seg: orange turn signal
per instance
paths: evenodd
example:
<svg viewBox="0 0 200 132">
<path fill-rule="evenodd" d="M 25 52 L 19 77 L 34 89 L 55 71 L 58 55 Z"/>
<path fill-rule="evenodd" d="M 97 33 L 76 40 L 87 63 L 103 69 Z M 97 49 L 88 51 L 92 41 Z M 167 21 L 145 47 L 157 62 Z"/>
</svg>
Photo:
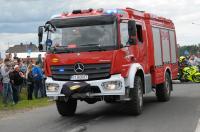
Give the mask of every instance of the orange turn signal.
<svg viewBox="0 0 200 132">
<path fill-rule="evenodd" d="M 54 58 L 51 60 L 54 64 L 55 63 L 59 62 L 59 59 L 58 58 Z"/>
</svg>

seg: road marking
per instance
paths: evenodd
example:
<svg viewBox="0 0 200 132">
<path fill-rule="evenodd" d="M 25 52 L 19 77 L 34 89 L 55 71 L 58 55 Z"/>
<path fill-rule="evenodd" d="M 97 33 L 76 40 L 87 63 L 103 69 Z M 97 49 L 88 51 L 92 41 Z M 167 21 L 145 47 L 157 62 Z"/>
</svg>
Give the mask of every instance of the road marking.
<svg viewBox="0 0 200 132">
<path fill-rule="evenodd" d="M 83 126 L 78 126 L 66 132 L 86 132 L 87 130 L 87 126 L 89 125 L 81 125 Z M 98 117 L 97 117 L 89 121 L 96 121 L 100 120 L 105 116 L 100 116 Z"/>
<path fill-rule="evenodd" d="M 200 120 L 199 118 L 197 125 L 195 132 L 200 132 Z"/>
<path fill-rule="evenodd" d="M 67 132 L 84 132 L 88 129 L 87 128 L 86 126 L 79 126 L 75 128 L 70 130 L 70 131 Z"/>
<path fill-rule="evenodd" d="M 105 116 L 100 116 L 98 117 L 97 117 L 94 119 L 92 120 L 96 121 L 100 120 Z"/>
</svg>

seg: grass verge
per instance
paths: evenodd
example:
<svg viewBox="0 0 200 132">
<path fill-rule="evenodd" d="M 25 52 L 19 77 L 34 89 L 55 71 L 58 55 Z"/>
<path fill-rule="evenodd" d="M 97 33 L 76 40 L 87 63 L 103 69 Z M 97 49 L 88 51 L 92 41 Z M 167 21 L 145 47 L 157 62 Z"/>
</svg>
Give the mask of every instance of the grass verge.
<svg viewBox="0 0 200 132">
<path fill-rule="evenodd" d="M 14 104 L 10 103 L 5 107 L 3 103 L 2 102 L 2 95 L 0 95 L 0 112 L 3 111 L 12 110 L 10 111 L 17 110 L 23 110 L 36 108 L 41 107 L 43 107 L 54 103 L 51 100 L 50 102 L 48 98 L 42 98 L 30 100 L 27 100 L 27 92 L 25 88 L 23 88 L 21 93 L 20 94 L 20 102 L 19 100 L 18 104 L 12 105 Z"/>
<path fill-rule="evenodd" d="M 1 101 L 0 106 L 0 111 L 3 110 L 15 110 L 28 109 L 32 109 L 34 108 L 46 106 L 51 104 L 54 102 L 48 101 L 48 98 L 40 98 L 42 99 L 27 100 L 21 100 L 18 104 L 14 105 L 10 103 L 11 104 L 9 104 L 5 107 L 3 103 Z"/>
</svg>

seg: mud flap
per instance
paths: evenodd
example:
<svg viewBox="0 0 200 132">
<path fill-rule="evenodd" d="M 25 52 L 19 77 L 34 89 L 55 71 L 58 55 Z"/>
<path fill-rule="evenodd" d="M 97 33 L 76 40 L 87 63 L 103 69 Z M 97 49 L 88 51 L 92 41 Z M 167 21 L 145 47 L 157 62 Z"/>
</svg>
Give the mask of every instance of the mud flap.
<svg viewBox="0 0 200 132">
<path fill-rule="evenodd" d="M 61 93 L 68 97 L 69 97 L 76 93 L 86 93 L 91 91 L 91 89 L 90 84 L 89 84 L 85 82 L 74 82 L 70 81 L 70 82 L 65 83 L 62 88 Z"/>
</svg>

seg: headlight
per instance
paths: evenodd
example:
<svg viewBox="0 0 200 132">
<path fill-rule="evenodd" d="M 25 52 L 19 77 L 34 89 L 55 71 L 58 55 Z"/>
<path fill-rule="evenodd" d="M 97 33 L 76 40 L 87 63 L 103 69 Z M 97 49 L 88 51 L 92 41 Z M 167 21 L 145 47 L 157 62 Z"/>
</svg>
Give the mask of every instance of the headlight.
<svg viewBox="0 0 200 132">
<path fill-rule="evenodd" d="M 120 90 L 122 87 L 122 82 L 120 81 L 108 81 L 110 82 L 106 82 L 102 83 L 102 88 L 103 86 L 104 90 Z"/>
<path fill-rule="evenodd" d="M 59 89 L 59 85 L 57 84 L 47 84 L 46 88 L 47 92 L 57 92 Z"/>
</svg>

